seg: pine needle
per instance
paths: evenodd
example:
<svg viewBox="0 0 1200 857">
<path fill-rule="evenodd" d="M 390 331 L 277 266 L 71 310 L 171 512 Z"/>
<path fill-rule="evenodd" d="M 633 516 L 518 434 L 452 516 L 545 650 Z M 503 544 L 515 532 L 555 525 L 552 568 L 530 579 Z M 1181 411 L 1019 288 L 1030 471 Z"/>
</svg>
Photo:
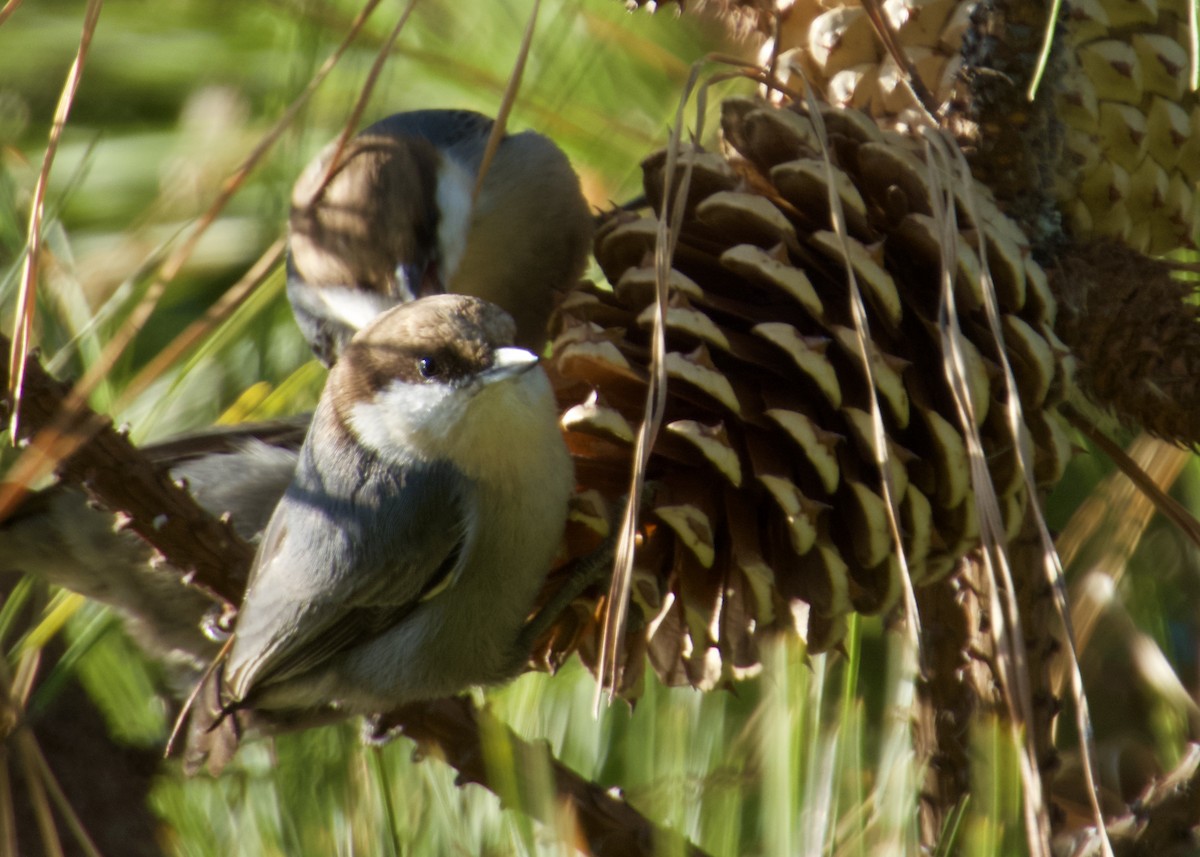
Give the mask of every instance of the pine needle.
<svg viewBox="0 0 1200 857">
<path fill-rule="evenodd" d="M 880 766 L 881 779 L 876 785 L 877 800 L 876 809 L 892 847 L 902 847 L 905 813 L 897 811 L 894 801 L 883 800 L 881 796 L 913 794 L 912 783 L 905 780 L 913 775 L 914 766 L 901 757 L 912 755 L 913 740 L 912 733 L 916 701 L 915 689 L 920 660 L 920 617 L 900 527 L 899 502 L 891 473 L 889 445 L 868 345 L 871 340 L 865 304 L 851 259 L 845 215 L 835 179 L 830 143 L 820 107 L 806 78 L 802 77 L 808 113 L 821 146 L 831 221 L 844 258 L 850 307 L 859 355 L 868 390 L 875 462 L 879 472 L 888 524 L 898 563 L 904 599 L 904 633 L 899 650 L 900 663 L 895 682 L 891 684 L 892 704 L 897 712 L 884 738 L 884 761 Z"/>
<path fill-rule="evenodd" d="M 285 240 L 281 238 L 275 241 L 246 272 L 239 281 L 229 288 L 201 317 L 190 324 L 169 344 L 151 359 L 125 387 L 112 407 L 114 411 L 121 412 L 139 395 L 165 372 L 175 365 L 177 361 L 243 304 L 268 275 L 273 266 L 282 258 L 285 247 Z"/>
<path fill-rule="evenodd" d="M 1094 820 L 1098 830 L 1103 854 L 1112 857 L 1112 847 L 1105 830 L 1095 775 L 1095 751 L 1092 740 L 1091 719 L 1084 691 L 1070 609 L 1066 597 L 1065 574 L 1038 500 L 1038 493 L 1034 478 L 1033 454 L 1025 425 L 1014 373 L 1005 349 L 995 288 L 988 268 L 985 228 L 978 228 L 978 257 L 980 261 L 980 282 L 986 316 L 996 345 L 1005 383 L 1007 421 L 1029 500 L 1028 514 L 1036 525 L 1042 549 L 1043 568 L 1063 630 L 1079 735 L 1081 761 Z M 1026 726 L 1032 723 L 1023 635 L 1006 558 L 1002 549 L 996 552 L 997 566 L 1005 577 L 1008 614 L 1009 618 L 1012 650 L 1020 660 L 1014 666 Z M 965 157 L 955 142 L 927 128 L 924 135 L 931 152 L 937 149 L 947 177 L 953 172 L 951 165 L 955 165 L 958 178 L 965 188 L 964 201 L 967 213 L 973 223 L 982 224 L 974 203 L 973 177 Z M 1036 766 L 1036 755 L 1028 728 L 1026 732 L 1026 753 L 1021 757 L 1024 773 L 1027 816 L 1036 818 L 1043 840 L 1040 847 L 1048 847 L 1049 821 L 1040 793 L 1041 785 Z M 991 497 L 995 497 L 985 462 L 980 462 L 981 478 Z M 1033 777 L 1037 782 L 1038 795 L 1030 792 Z M 947 193 L 948 204 L 953 207 L 954 193 Z M 963 427 L 969 432 L 975 431 L 973 422 Z M 984 559 L 989 562 L 992 551 L 985 549 Z M 981 526 L 986 521 L 981 507 Z M 995 605 L 996 593 L 993 585 L 992 599 Z M 931 177 L 937 180 L 931 164 Z"/>
<path fill-rule="evenodd" d="M 16 826 L 12 786 L 9 770 L 9 757 L 7 742 L 0 743 L 0 857 L 19 857 L 16 836 Z"/>
<path fill-rule="evenodd" d="M 1035 100 L 1051 56 L 1054 43 L 1054 34 L 1062 9 L 1062 0 L 1053 0 L 1048 14 L 1043 36 L 1043 42 L 1033 69 L 1027 93 L 1027 98 L 1031 103 Z"/>
<path fill-rule="evenodd" d="M 534 0 L 514 65 L 507 82 L 500 105 L 482 156 L 472 195 L 473 204 L 477 201 L 492 161 L 506 133 L 507 121 L 518 94 L 531 47 L 532 41 L 542 0 Z"/>
<path fill-rule="evenodd" d="M 415 7 L 418 0 L 410 0 L 390 34 L 379 48 L 353 107 L 348 115 L 334 148 L 334 154 L 329 159 L 325 174 L 312 193 L 310 204 L 319 198 L 337 171 L 342 168 L 342 156 L 346 146 L 356 130 L 372 93 L 382 72 L 383 64 L 391 57 L 392 49 Z"/>
<path fill-rule="evenodd" d="M 14 445 L 18 436 L 20 406 L 25 370 L 25 357 L 29 350 L 35 309 L 34 296 L 37 286 L 41 248 L 43 218 L 45 213 L 45 198 L 50 173 L 82 76 L 83 69 L 102 6 L 101 0 L 89 0 L 85 14 L 79 45 L 56 106 L 47 145 L 34 191 L 29 218 L 24 264 L 16 305 L 9 364 L 9 392 L 12 404 L 9 431 Z"/>
<path fill-rule="evenodd" d="M 1124 475 L 1145 495 L 1146 499 L 1186 537 L 1195 545 L 1200 547 L 1200 523 L 1192 513 L 1166 493 L 1165 488 L 1171 484 L 1166 480 L 1160 487 L 1159 478 L 1164 479 L 1174 470 L 1176 476 L 1188 457 L 1187 451 L 1170 446 L 1181 454 L 1177 462 L 1170 456 L 1156 468 L 1157 476 L 1150 473 L 1137 461 L 1126 453 L 1079 412 L 1068 406 L 1063 409 L 1064 415 L 1072 426 L 1082 433 L 1107 455 Z"/>
<path fill-rule="evenodd" d="M 904 82 L 918 105 L 930 119 L 936 121 L 941 109 L 936 97 L 925 84 L 899 36 L 884 10 L 882 0 L 863 0 L 862 6 L 882 44 L 902 72 Z"/>
<path fill-rule="evenodd" d="M 1192 91 L 1200 90 L 1200 22 L 1197 21 L 1200 14 L 1200 0 L 1191 0 L 1188 4 L 1188 22 L 1190 77 L 1190 87 Z"/>
<path fill-rule="evenodd" d="M 613 574 L 608 595 L 603 604 L 603 626 L 597 670 L 599 679 L 593 702 L 597 712 L 605 686 L 614 692 L 619 686 L 619 642 L 624 635 L 637 537 L 637 525 L 648 462 L 665 413 L 667 391 L 665 317 L 669 294 L 668 286 L 675 249 L 682 226 L 693 168 L 695 148 L 682 145 L 684 111 L 693 92 L 697 92 L 694 138 L 702 139 L 708 86 L 731 77 L 745 77 L 754 66 L 738 59 L 712 53 L 693 64 L 679 100 L 667 148 L 663 173 L 662 210 L 658 216 L 655 249 L 655 308 L 651 332 L 651 357 L 643 420 L 639 425 L 634 452 L 630 486 L 617 537 Z M 737 66 L 742 71 L 714 75 L 698 86 L 702 69 L 713 62 Z M 683 171 L 678 188 L 674 188 L 675 176 L 682 155 Z"/>
<path fill-rule="evenodd" d="M 26 730 L 21 736 L 22 745 L 29 758 L 36 773 L 54 805 L 58 810 L 81 852 L 87 857 L 101 857 L 100 851 L 84 827 L 82 822 L 69 801 L 32 734 Z"/>
<path fill-rule="evenodd" d="M 44 854 L 48 857 L 65 857 L 43 781 L 39 774 L 34 756 L 30 750 L 31 737 L 28 731 L 23 730 L 17 737 L 16 743 L 21 762 L 24 780 L 27 786 L 27 794 L 41 838 Z"/>
<path fill-rule="evenodd" d="M 645 405 L 645 414 L 639 426 L 634 453 L 628 498 L 618 530 L 613 574 L 608 596 L 604 605 L 604 619 L 597 673 L 600 677 L 594 699 L 594 709 L 598 711 L 604 687 L 609 686 L 614 694 L 619 685 L 619 646 L 624 632 L 633 573 L 633 564 L 641 499 L 650 454 L 661 427 L 666 405 L 667 379 L 665 364 L 665 319 L 671 263 L 682 222 L 693 165 L 692 150 L 688 148 L 683 157 L 684 172 L 677 190 L 673 188 L 675 172 L 681 152 L 684 110 L 706 61 L 702 60 L 693 65 L 679 101 L 668 145 L 664 170 L 663 205 L 658 217 L 655 250 L 655 309 L 651 334 L 651 358 Z"/>
<path fill-rule="evenodd" d="M 1050 830 L 1032 732 L 1028 727 L 1033 721 L 1032 699 L 1021 619 L 1007 553 L 1007 545 L 998 500 L 987 465 L 971 399 L 962 346 L 963 337 L 955 304 L 952 272 L 957 270 L 957 223 L 953 187 L 953 159 L 939 132 L 925 128 L 927 170 L 928 169 L 934 220 L 941 226 L 942 274 L 938 327 L 942 338 L 944 367 L 970 454 L 971 482 L 979 515 L 982 540 L 981 558 L 987 575 L 999 669 L 997 673 L 1009 711 L 1009 723 L 1014 745 L 1023 748 L 1020 754 L 1027 840 L 1031 855 L 1048 855 Z M 985 296 L 991 285 L 985 266 L 986 253 L 981 249 L 981 277 L 985 282 Z M 1003 338 L 997 337 L 997 350 L 1004 360 Z"/>
<path fill-rule="evenodd" d="M 0 26 L 2 26 L 7 20 L 17 9 L 21 4 L 22 0 L 10 0 L 2 7 L 0 7 Z"/>
</svg>

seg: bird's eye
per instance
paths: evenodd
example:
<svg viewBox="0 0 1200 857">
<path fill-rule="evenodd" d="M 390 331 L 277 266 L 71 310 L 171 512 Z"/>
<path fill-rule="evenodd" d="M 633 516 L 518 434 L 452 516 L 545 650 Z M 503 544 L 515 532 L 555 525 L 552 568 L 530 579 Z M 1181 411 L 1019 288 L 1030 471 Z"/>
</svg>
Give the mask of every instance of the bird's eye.
<svg viewBox="0 0 1200 857">
<path fill-rule="evenodd" d="M 441 367 L 438 361 L 431 357 L 419 358 L 417 365 L 422 378 L 429 379 L 434 378 L 441 374 Z"/>
</svg>

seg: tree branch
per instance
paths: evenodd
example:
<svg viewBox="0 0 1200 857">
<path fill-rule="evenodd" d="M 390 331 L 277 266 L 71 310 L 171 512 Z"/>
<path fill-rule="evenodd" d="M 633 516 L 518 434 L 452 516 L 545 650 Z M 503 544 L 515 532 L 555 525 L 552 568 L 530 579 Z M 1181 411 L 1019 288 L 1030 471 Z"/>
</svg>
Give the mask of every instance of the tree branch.
<svg viewBox="0 0 1200 857">
<path fill-rule="evenodd" d="M 89 410 L 75 415 L 63 406 L 69 388 L 51 377 L 32 354 L 26 360 L 18 442 L 28 441 L 23 456 L 48 456 L 63 481 L 81 486 L 90 497 L 123 517 L 124 526 L 134 531 L 157 550 L 167 562 L 184 572 L 188 581 L 233 604 L 238 604 L 253 556 L 253 548 L 237 536 L 230 524 L 208 515 L 184 488 L 174 483 L 165 469 L 152 464 L 105 418 Z M 8 385 L 7 367 L 0 366 L 0 388 Z M 3 485 L 4 490 L 25 492 L 25 485 Z M 0 334 L 0 352 L 9 349 L 9 340 Z"/>
</svg>

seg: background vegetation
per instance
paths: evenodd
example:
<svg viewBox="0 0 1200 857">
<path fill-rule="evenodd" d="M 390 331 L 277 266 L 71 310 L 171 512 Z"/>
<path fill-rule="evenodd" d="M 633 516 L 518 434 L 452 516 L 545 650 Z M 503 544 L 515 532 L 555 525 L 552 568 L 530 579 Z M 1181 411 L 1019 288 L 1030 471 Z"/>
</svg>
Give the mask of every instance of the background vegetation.
<svg viewBox="0 0 1200 857">
<path fill-rule="evenodd" d="M 844 652 L 808 658 L 796 639 L 769 647 L 763 672 L 722 693 L 663 688 L 649 678 L 637 704 L 593 707 L 594 680 L 575 662 L 554 677 L 527 675 L 482 702 L 523 737 L 547 741 L 556 756 L 588 779 L 617 788 L 642 812 L 715 854 L 914 853 L 918 782 L 891 635 L 878 620 L 855 621 Z M 46 364 L 63 376 L 78 376 L 144 297 L 154 266 L 183 239 L 232 173 L 317 71 L 359 12 L 355 2 L 197 0 L 163 3 L 125 0 L 105 6 L 50 182 L 36 336 Z M 5 578 L 0 636 L 10 675 L 36 672 L 28 712 L 84 704 L 68 690 L 76 679 L 102 713 L 112 738 L 153 774 L 146 800 L 154 829 L 109 821 L 93 832 L 103 853 L 240 854 L 572 854 L 571 818 L 563 816 L 557 829 L 537 824 L 478 787 L 459 788 L 445 764 L 417 758 L 405 739 L 378 751 L 362 747 L 353 724 L 324 728 L 245 748 L 225 777 L 184 781 L 174 764 L 152 762 L 171 724 L 158 667 L 143 660 L 105 609 Z M 144 390 L 127 386 L 180 331 L 206 311 L 282 233 L 292 181 L 310 157 L 339 131 L 401 6 L 384 2 L 336 69 L 211 226 L 136 339 L 91 398 L 93 408 L 129 425 L 139 443 L 208 424 L 303 411 L 313 404 L 323 379 L 291 321 L 279 271 L 195 349 L 172 359 Z M 720 28 L 696 16 L 628 14 L 617 1 L 546 0 L 510 127 L 541 129 L 569 152 L 596 207 L 638 193 L 641 157 L 662 145 L 691 63 L 711 49 L 731 50 Z M 30 199 L 57 99 L 80 35 L 84 2 L 44 0 L 21 5 L 0 27 L 0 327 L 8 331 L 22 264 Z M 496 112 L 531 9 L 526 0 L 430 1 L 419 3 L 376 87 L 363 121 L 401 110 L 433 106 Z M 1193 694 L 1196 682 L 1196 551 L 1167 524 L 1153 523 L 1106 608 L 1116 626 L 1127 616 Z M 1018 854 L 1023 847 L 1018 776 L 1007 732 L 984 720 L 973 727 L 979 780 L 951 841 L 962 854 Z M 1180 755 L 1192 711 L 1149 683 L 1130 714 L 1131 693 L 1099 705 L 1099 738 L 1127 730 L 1163 765 Z M 1081 455 L 1048 506 L 1052 525 L 1061 529 L 1107 473 L 1106 461 Z M 1129 688 L 1146 668 L 1120 634 L 1105 635 L 1106 660 L 1091 660 L 1097 691 L 1114 688 L 1114 669 L 1127 669 Z M 20 853 L 55 853 L 19 810 L 0 819 L 18 827 Z M 84 788 L 108 774 L 80 755 L 57 775 Z M 1200 472 L 1191 460 L 1175 491 L 1192 509 L 1200 503 Z M 22 788 L 15 754 L 5 780 Z M 1092 542 L 1092 557 L 1112 547 Z"/>
</svg>

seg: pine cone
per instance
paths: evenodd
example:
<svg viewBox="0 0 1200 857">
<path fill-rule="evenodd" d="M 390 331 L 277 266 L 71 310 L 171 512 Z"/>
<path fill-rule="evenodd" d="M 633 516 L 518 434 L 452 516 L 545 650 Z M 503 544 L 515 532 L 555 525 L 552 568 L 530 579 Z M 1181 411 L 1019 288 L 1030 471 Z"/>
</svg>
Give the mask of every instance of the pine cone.
<svg viewBox="0 0 1200 857">
<path fill-rule="evenodd" d="M 921 82 L 939 104 L 954 104 L 955 124 L 967 149 L 990 149 L 976 163 L 978 174 L 1033 233 L 1055 229 L 1043 206 L 1010 198 L 1014 195 L 1042 196 L 1044 176 L 1074 238 L 1114 237 L 1136 250 L 1156 255 L 1195 244 L 1200 207 L 1200 98 L 1189 87 L 1188 7 L 1185 0 L 1071 0 L 1055 35 L 1057 56 L 1041 86 L 1054 102 L 1032 110 L 1024 95 L 1042 42 L 1046 5 L 1015 0 L 884 0 L 881 9 Z M 858 108 L 889 127 L 904 129 L 922 120 L 904 82 L 906 74 L 885 49 L 859 0 L 833 4 L 807 0 L 778 4 L 764 0 L 726 0 L 714 6 L 738 33 L 756 32 L 763 43 L 760 59 L 783 53 L 830 104 Z M 781 19 L 778 40 L 774 40 L 776 7 Z M 1015 168 L 1008 160 L 1024 157 L 1030 161 Z"/>
<path fill-rule="evenodd" d="M 871 439 L 869 397 L 850 313 L 845 259 L 830 225 L 826 172 L 810 119 L 803 110 L 773 108 L 748 99 L 724 103 L 722 128 L 729 157 L 697 150 L 666 306 L 668 397 L 666 419 L 648 468 L 651 499 L 641 518 L 625 686 L 634 687 L 643 648 L 664 681 L 707 687 L 757 664 L 756 639 L 774 629 L 799 627 L 814 652 L 839 642 L 848 612 L 886 612 L 903 592 Z M 936 317 L 941 264 L 924 167 L 916 147 L 855 111 L 825 108 L 836 187 L 847 215 L 851 264 L 868 303 L 871 362 L 883 418 L 911 579 L 918 585 L 941 579 L 980 541 L 965 441 L 944 375 Z M 655 219 L 622 212 L 598 231 L 595 255 L 614 289 L 585 285 L 566 299 L 550 365 L 581 484 L 611 501 L 627 489 L 633 439 L 645 399 L 653 315 Z M 1057 305 L 1021 234 L 977 184 L 973 187 L 980 224 L 959 213 L 959 271 L 955 286 L 980 429 L 1007 527 L 1018 527 L 1027 503 L 1003 413 L 1004 388 L 978 290 L 978 234 L 983 231 L 1024 412 L 1037 448 L 1036 477 L 1043 485 L 1059 479 L 1071 447 L 1055 409 L 1072 383 L 1070 358 L 1052 330 Z M 581 604 L 544 653 L 553 662 L 575 647 L 593 664 L 599 636 L 598 608 Z M 662 198 L 665 152 L 644 162 L 645 189 L 657 209 Z"/>
<path fill-rule="evenodd" d="M 1182 246 L 1194 246 L 1199 201 L 1194 191 L 1200 175 L 1200 102 L 1188 86 L 1187 5 L 1180 0 L 1159 3 L 1142 0 L 1073 0 L 1066 15 L 1070 63 L 1059 87 L 1058 106 L 1065 125 L 1065 156 L 1058 194 L 1076 236 L 1114 236 L 1133 249 L 1157 255 Z"/>
</svg>

